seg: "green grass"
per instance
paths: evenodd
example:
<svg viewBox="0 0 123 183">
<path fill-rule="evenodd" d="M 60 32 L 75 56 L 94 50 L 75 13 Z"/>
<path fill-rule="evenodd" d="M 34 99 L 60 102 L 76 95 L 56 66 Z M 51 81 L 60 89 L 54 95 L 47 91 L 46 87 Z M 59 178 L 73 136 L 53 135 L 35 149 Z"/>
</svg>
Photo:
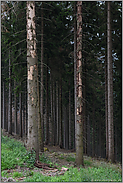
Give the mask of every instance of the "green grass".
<svg viewBox="0 0 123 183">
<path fill-rule="evenodd" d="M 9 169 L 11 168 L 15 168 L 16 165 L 22 166 L 24 162 L 23 157 L 23 156 L 26 152 L 26 150 L 22 143 L 19 142 L 13 139 L 6 137 L 2 136 L 1 139 L 1 170 Z"/>
<path fill-rule="evenodd" d="M 88 167 L 87 169 L 81 167 L 79 171 L 77 168 L 70 167 L 69 169 L 70 170 L 64 173 L 66 174 L 62 175 L 53 177 L 47 176 L 45 176 L 39 173 L 33 173 L 35 174 L 31 177 L 26 178 L 24 181 L 27 182 L 94 182 L 120 182 L 122 181 L 120 172 L 119 174 L 111 169 L 105 168 L 100 167 L 100 168 L 93 168 Z"/>
<path fill-rule="evenodd" d="M 35 157 L 35 152 L 33 151 L 27 151 L 21 142 L 16 141 L 18 140 L 10 139 L 12 138 L 2 136 L 1 139 L 1 169 L 1 173 L 2 177 L 12 177 L 16 179 L 20 177 L 27 177 L 23 180 L 26 182 L 92 182 L 111 182 L 109 181 L 118 182 L 122 182 L 121 171 L 114 165 L 110 163 L 110 164 L 103 161 L 101 162 L 95 162 L 97 161 L 91 159 L 91 157 L 88 161 L 87 159 L 84 160 L 85 168 L 81 167 L 79 169 L 74 167 L 70 167 L 68 172 L 67 170 L 64 175 L 56 176 L 45 176 L 38 172 L 34 172 L 33 170 L 26 170 L 26 169 L 21 172 L 17 172 L 16 170 L 12 170 L 14 171 L 10 173 L 7 173 L 7 169 L 14 169 L 17 165 L 21 167 L 25 167 L 34 168 Z M 51 164 L 49 165 L 53 166 L 49 158 L 45 157 L 45 153 L 44 152 L 40 158 L 40 162 Z M 60 155 L 65 159 L 70 162 L 70 161 L 75 162 L 75 158 L 71 156 L 67 157 Z"/>
</svg>

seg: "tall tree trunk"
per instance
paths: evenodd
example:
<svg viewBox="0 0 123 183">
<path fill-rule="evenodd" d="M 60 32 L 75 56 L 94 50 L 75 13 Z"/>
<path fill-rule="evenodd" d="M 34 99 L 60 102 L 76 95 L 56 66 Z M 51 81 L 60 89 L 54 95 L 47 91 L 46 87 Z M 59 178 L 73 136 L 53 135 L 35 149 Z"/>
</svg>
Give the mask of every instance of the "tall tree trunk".
<svg viewBox="0 0 123 183">
<path fill-rule="evenodd" d="M 6 123 L 5 128 L 6 126 L 6 130 L 8 133 L 8 98 L 7 96 L 5 100 L 6 102 L 5 101 L 6 107 Z M 7 94 L 7 91 L 6 92 Z"/>
<path fill-rule="evenodd" d="M 14 94 L 14 107 L 15 111 L 14 116 L 14 124 L 15 130 L 15 134 L 17 134 L 17 97 L 15 92 Z M 16 88 L 16 80 L 14 80 L 14 88 Z"/>
<path fill-rule="evenodd" d="M 9 101 L 8 114 L 8 133 L 11 134 L 12 134 L 12 87 L 11 74 L 11 62 L 10 53 L 10 49 L 9 52 Z"/>
<path fill-rule="evenodd" d="M 107 77 L 107 35 L 106 38 L 106 43 L 105 48 L 106 46 L 105 53 L 105 119 L 106 133 L 106 159 L 108 159 L 108 143 L 109 145 L 108 140 L 108 92 Z M 107 2 L 106 4 L 106 8 L 107 8 Z M 107 27 L 106 25 L 106 29 L 107 31 Z M 104 11 L 106 12 L 108 10 Z M 107 13 L 105 14 L 107 15 Z M 107 16 L 105 17 L 107 18 Z"/>
<path fill-rule="evenodd" d="M 72 132 L 71 123 L 71 93 L 69 88 L 69 149 L 71 149 L 71 136 Z M 69 85 L 70 87 L 70 84 Z"/>
<path fill-rule="evenodd" d="M 51 103 L 51 143 L 53 146 L 54 142 L 54 129 L 53 116 L 53 89 L 52 76 L 52 72 L 50 75 L 50 89 Z"/>
<path fill-rule="evenodd" d="M 2 128 L 5 129 L 5 83 L 3 81 L 3 114 L 2 118 L 3 120 L 2 124 Z"/>
<path fill-rule="evenodd" d="M 60 148 L 63 148 L 63 130 L 62 117 L 62 78 L 61 76 L 60 82 L 59 95 L 59 124 L 60 130 L 59 128 L 60 133 L 59 138 L 59 142 Z"/>
<path fill-rule="evenodd" d="M 20 126 L 20 137 L 24 136 L 23 135 L 22 130 L 23 127 L 22 126 L 22 94 L 20 90 L 19 95 L 19 104 L 20 116 L 19 120 Z M 20 84 L 21 86 L 21 81 Z"/>
<path fill-rule="evenodd" d="M 95 143 L 94 137 L 95 139 L 94 133 L 95 135 L 94 130 L 96 129 L 94 129 L 95 115 L 94 116 L 95 112 L 95 105 L 94 100 L 95 102 L 94 96 L 93 94 L 93 111 L 92 124 L 92 157 L 94 157 L 95 151 L 95 147 L 94 149 Z"/>
<path fill-rule="evenodd" d="M 91 139 L 90 134 L 90 121 L 89 116 L 88 114 L 87 121 L 87 155 L 90 156 L 91 155 L 90 148 L 90 143 Z"/>
<path fill-rule="evenodd" d="M 76 121 L 76 164 L 79 165 L 84 165 L 83 154 L 83 132 L 82 113 L 83 109 L 82 92 L 82 1 L 77 1 L 77 65 L 77 74 L 76 72 L 77 80 L 77 102 Z"/>
<path fill-rule="evenodd" d="M 56 116 L 57 130 L 57 139 L 56 143 L 58 146 L 59 142 L 59 107 L 58 103 L 59 105 L 58 96 L 58 81 L 56 81 Z"/>
<path fill-rule="evenodd" d="M 38 133 L 38 95 L 38 91 L 37 87 L 38 87 L 37 81 L 38 73 L 38 61 L 36 51 L 36 35 L 35 28 L 36 30 L 35 23 L 35 2 L 33 1 L 27 1 L 27 62 L 28 76 L 27 80 L 28 100 L 28 137 L 27 146 L 32 149 L 33 148 L 36 152 L 36 160 L 39 160 L 39 152 Z"/>
<path fill-rule="evenodd" d="M 40 151 L 43 152 L 44 150 L 44 122 L 43 118 L 44 120 L 43 113 L 43 86 L 44 88 L 43 83 L 43 2 L 42 2 L 41 17 L 41 100 L 40 104 L 41 112 L 41 125 L 40 129 L 42 129 L 39 135 L 40 136 L 40 140 L 42 140 L 38 143 L 40 143 Z"/>
<path fill-rule="evenodd" d="M 111 16 L 110 3 L 108 0 L 107 5 L 107 70 L 108 86 L 108 160 L 114 162 L 114 137 L 113 116 L 113 75 L 112 58 L 112 46 L 111 29 Z"/>
<path fill-rule="evenodd" d="M 75 115 L 75 136 L 74 140 L 76 139 L 76 109 L 77 111 L 76 103 L 76 99 L 77 101 L 76 96 L 77 96 L 76 91 L 77 91 L 76 88 L 76 58 L 77 60 L 76 51 L 77 47 L 76 36 L 76 28 L 77 30 L 76 25 L 76 2 L 75 0 L 74 7 L 74 97 L 75 103 L 74 101 Z M 75 146 L 76 145 L 74 141 L 74 145 Z M 75 148 L 76 150 L 76 147 Z"/>
<path fill-rule="evenodd" d="M 45 144 L 47 145 L 49 141 L 49 116 L 48 103 L 48 92 L 49 94 L 48 87 L 48 66 L 46 69 L 46 139 Z M 47 63 L 48 65 L 48 62 Z"/>
<path fill-rule="evenodd" d="M 53 126 L 54 130 L 53 139 L 53 145 L 55 145 L 56 139 L 56 131 L 55 118 L 55 86 L 54 77 L 53 79 L 53 94 L 52 92 L 53 96 Z"/>
</svg>

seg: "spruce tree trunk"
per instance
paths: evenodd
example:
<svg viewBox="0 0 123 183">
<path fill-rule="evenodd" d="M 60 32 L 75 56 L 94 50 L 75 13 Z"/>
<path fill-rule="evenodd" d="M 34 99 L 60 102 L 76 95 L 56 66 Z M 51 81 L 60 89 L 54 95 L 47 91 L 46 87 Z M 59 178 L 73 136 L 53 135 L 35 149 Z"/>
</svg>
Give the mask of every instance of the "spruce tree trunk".
<svg viewBox="0 0 123 183">
<path fill-rule="evenodd" d="M 93 111 L 92 124 L 92 157 L 94 157 L 95 151 L 94 145 L 95 146 L 94 136 L 95 138 L 94 133 L 95 135 L 94 130 L 96 129 L 94 129 L 95 115 L 95 105 L 94 100 L 95 102 L 94 98 L 94 94 L 93 96 Z"/>
<path fill-rule="evenodd" d="M 17 134 L 17 97 L 15 92 L 14 94 L 14 106 L 15 110 L 14 117 L 14 124 L 15 130 L 15 134 Z M 16 80 L 14 80 L 14 88 L 16 88 Z"/>
<path fill-rule="evenodd" d="M 76 40 L 77 42 L 76 37 L 76 28 L 77 30 L 76 25 L 76 2 L 75 0 L 74 7 L 74 97 L 75 103 L 74 101 L 75 114 L 74 112 L 75 116 L 75 132 L 74 136 L 75 134 L 74 142 L 74 146 L 76 146 L 75 142 L 76 136 L 76 109 L 77 111 L 76 102 L 76 95 L 77 97 L 76 93 L 77 89 L 76 91 L 76 60 L 77 58 L 76 53 L 77 45 Z M 75 148 L 76 150 L 76 147 Z"/>
<path fill-rule="evenodd" d="M 56 145 L 60 144 L 59 143 L 59 107 L 58 103 L 59 105 L 58 96 L 58 81 L 56 81 L 56 116 L 57 130 L 57 138 Z"/>
<path fill-rule="evenodd" d="M 49 91 L 48 88 L 48 66 L 46 69 L 46 139 L 45 144 L 48 145 L 49 139 L 49 116 L 48 103 L 48 95 Z M 47 64 L 48 64 L 48 63 L 47 62 Z"/>
<path fill-rule="evenodd" d="M 35 2 L 33 1 L 27 1 L 27 62 L 28 76 L 27 81 L 28 99 L 28 139 L 27 144 L 28 148 L 33 149 L 36 151 L 36 160 L 39 160 L 39 151 L 38 134 L 38 94 L 38 86 L 37 82 L 38 72 L 38 61 L 36 51 L 36 35 L 35 28 L 36 30 L 35 23 Z"/>
<path fill-rule="evenodd" d="M 52 91 L 53 97 L 53 127 L 54 131 L 53 136 L 53 145 L 55 145 L 56 139 L 56 131 L 55 118 L 55 88 L 54 77 L 53 79 L 53 93 Z"/>
<path fill-rule="evenodd" d="M 42 2 L 41 17 L 41 100 L 40 104 L 41 112 L 41 125 L 39 134 L 40 140 L 39 145 L 40 143 L 40 151 L 43 152 L 44 150 L 44 122 L 43 118 L 44 120 L 43 113 L 43 86 L 44 88 L 43 81 L 43 2 Z"/>
<path fill-rule="evenodd" d="M 19 97 L 19 104 L 20 116 L 19 120 L 20 128 L 19 126 L 20 130 L 20 137 L 24 136 L 23 135 L 22 130 L 22 94 L 20 90 Z M 21 86 L 21 81 L 20 84 Z"/>
<path fill-rule="evenodd" d="M 90 121 L 89 116 L 88 114 L 87 121 L 87 154 L 89 157 L 91 153 L 90 150 L 90 143 L 91 139 L 90 134 Z"/>
<path fill-rule="evenodd" d="M 107 36 L 106 38 L 106 43 L 105 48 L 106 46 L 105 53 L 105 118 L 106 132 L 106 159 L 108 159 L 108 93 L 107 78 Z M 106 8 L 107 8 L 107 2 L 106 4 Z M 106 29 L 107 31 L 107 27 L 106 25 Z M 104 11 L 106 12 L 108 10 Z M 106 13 L 104 14 L 108 15 Z M 107 16 L 106 17 L 107 19 Z"/>
<path fill-rule="evenodd" d="M 6 130 L 8 133 L 8 98 L 7 96 L 5 100 L 6 102 L 5 101 L 6 107 L 6 123 L 5 128 L 6 126 Z M 7 91 L 6 92 L 7 94 Z"/>
<path fill-rule="evenodd" d="M 77 82 L 76 84 L 77 88 L 77 102 L 76 121 L 76 164 L 79 165 L 84 165 L 83 154 L 83 123 L 82 119 L 83 111 L 82 90 L 82 1 L 77 1 L 77 65 L 77 70 L 76 74 Z"/>
<path fill-rule="evenodd" d="M 114 129 L 113 122 L 113 75 L 112 58 L 112 46 L 111 29 L 111 14 L 110 3 L 108 0 L 107 5 L 107 70 L 108 86 L 108 160 L 114 162 L 114 131 L 113 127 Z"/>
<path fill-rule="evenodd" d="M 59 128 L 60 126 L 59 132 L 60 130 L 59 142 L 60 148 L 63 148 L 63 130 L 62 117 L 62 78 L 61 76 L 60 83 L 59 96 Z"/>
<path fill-rule="evenodd" d="M 2 128 L 5 129 L 5 83 L 3 81 L 3 114 L 2 118 L 3 120 L 2 124 Z"/>
<path fill-rule="evenodd" d="M 10 49 L 9 52 L 9 101 L 8 114 L 8 133 L 11 134 L 12 134 L 12 87 L 11 74 L 11 62 L 10 53 Z"/>
<path fill-rule="evenodd" d="M 50 74 L 50 88 L 51 102 L 51 143 L 53 146 L 54 142 L 54 129 L 53 116 L 53 89 L 52 78 L 52 74 Z"/>
<path fill-rule="evenodd" d="M 69 149 L 71 149 L 71 132 L 72 134 L 71 130 L 72 132 L 71 123 L 71 93 L 69 89 Z M 70 87 L 70 84 L 69 85 Z"/>
</svg>

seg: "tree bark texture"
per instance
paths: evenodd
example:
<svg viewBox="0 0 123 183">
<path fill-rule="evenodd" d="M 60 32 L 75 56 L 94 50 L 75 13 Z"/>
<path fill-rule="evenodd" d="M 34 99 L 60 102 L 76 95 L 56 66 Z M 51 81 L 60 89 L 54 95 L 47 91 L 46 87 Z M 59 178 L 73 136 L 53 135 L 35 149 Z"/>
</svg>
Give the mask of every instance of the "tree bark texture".
<svg viewBox="0 0 123 183">
<path fill-rule="evenodd" d="M 2 124 L 2 128 L 5 129 L 5 83 L 3 81 L 3 113 L 2 120 L 3 118 Z"/>
<path fill-rule="evenodd" d="M 28 99 L 28 137 L 27 146 L 30 148 L 35 150 L 36 152 L 36 160 L 40 159 L 39 158 L 39 152 L 38 135 L 38 95 L 37 91 L 38 91 L 37 87 L 38 87 L 37 81 L 38 69 L 38 61 L 36 51 L 36 41 L 35 22 L 35 2 L 33 1 L 27 1 L 27 62 L 28 76 L 27 81 Z"/>
<path fill-rule="evenodd" d="M 8 114 L 8 133 L 11 134 L 12 134 L 12 86 L 11 73 L 11 62 L 10 53 L 10 49 L 9 52 L 9 101 Z"/>
<path fill-rule="evenodd" d="M 43 118 L 44 120 L 43 113 L 43 87 L 44 87 L 43 83 L 44 85 L 43 80 L 43 2 L 42 2 L 41 17 L 41 100 L 40 104 L 41 112 L 41 127 L 40 127 L 42 130 L 40 136 L 40 141 L 41 139 L 40 144 L 40 149 L 43 153 L 44 149 L 44 122 Z"/>
<path fill-rule="evenodd" d="M 14 124 L 15 130 L 14 131 L 16 135 L 17 133 L 17 97 L 15 92 L 14 95 L 14 107 L 15 111 L 14 116 Z M 16 88 L 16 80 L 14 80 L 14 88 Z"/>
<path fill-rule="evenodd" d="M 74 7 L 74 101 L 75 99 L 74 105 L 75 111 L 77 110 L 76 105 L 76 99 L 77 101 L 76 96 L 77 96 L 76 91 L 77 91 L 76 88 L 76 61 L 77 57 L 76 52 L 77 47 L 76 34 L 76 28 L 77 30 L 76 25 L 76 2 L 75 0 Z M 75 136 L 74 141 L 76 139 L 76 111 L 75 113 Z M 76 146 L 75 141 L 74 144 Z M 74 148 L 76 149 L 76 147 Z"/>
<path fill-rule="evenodd" d="M 46 69 L 46 135 L 45 144 L 47 145 L 49 141 L 49 111 L 48 108 L 49 110 L 48 105 L 49 107 L 48 103 L 49 105 L 48 100 L 49 102 L 48 97 L 48 92 L 49 94 L 48 85 L 48 66 Z M 47 62 L 47 64 L 48 64 L 48 63 Z"/>
<path fill-rule="evenodd" d="M 58 146 L 59 142 L 59 107 L 58 94 L 58 81 L 56 81 L 56 116 L 57 130 L 57 139 L 56 143 Z"/>
<path fill-rule="evenodd" d="M 60 148 L 63 148 L 63 130 L 62 117 L 62 110 L 63 112 L 62 107 L 62 78 L 61 76 L 60 82 L 59 95 L 59 124 L 60 130 L 59 128 L 60 133 L 59 138 L 59 142 Z"/>
<path fill-rule="evenodd" d="M 71 149 L 71 139 L 72 129 L 71 126 L 72 128 L 71 123 L 71 93 L 69 89 L 69 149 Z"/>
<path fill-rule="evenodd" d="M 83 109 L 82 92 L 82 1 L 77 1 L 77 65 L 76 63 L 77 67 L 76 75 L 77 83 L 76 82 L 77 90 L 77 102 L 76 121 L 76 164 L 79 165 L 84 165 L 83 156 L 83 125 L 82 121 Z"/>
<path fill-rule="evenodd" d="M 113 75 L 112 58 L 112 46 L 111 29 L 111 14 L 110 16 L 111 12 L 110 3 L 108 0 L 107 5 L 107 75 L 108 83 L 107 81 L 108 85 L 108 160 L 114 162 L 114 137 L 113 132 L 114 134 L 113 117 Z"/>
<path fill-rule="evenodd" d="M 19 118 L 20 116 L 19 120 L 20 128 L 19 126 L 20 132 L 20 137 L 24 136 L 23 135 L 22 130 L 23 126 L 22 128 L 23 124 L 22 126 L 22 94 L 20 90 L 19 97 L 19 108 L 20 114 Z M 21 83 L 20 84 L 21 86 Z"/>
</svg>

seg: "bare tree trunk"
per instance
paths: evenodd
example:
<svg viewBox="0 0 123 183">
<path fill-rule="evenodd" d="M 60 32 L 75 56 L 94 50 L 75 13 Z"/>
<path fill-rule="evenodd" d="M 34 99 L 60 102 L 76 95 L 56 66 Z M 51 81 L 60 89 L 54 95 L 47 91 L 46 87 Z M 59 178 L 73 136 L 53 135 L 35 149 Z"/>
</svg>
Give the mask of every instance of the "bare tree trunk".
<svg viewBox="0 0 123 183">
<path fill-rule="evenodd" d="M 106 132 L 106 159 L 108 159 L 108 143 L 109 145 L 108 138 L 108 93 L 107 78 L 107 46 L 106 44 L 105 54 L 105 118 Z M 107 36 L 106 38 L 106 42 L 107 44 Z M 106 28 L 107 30 L 107 25 Z M 107 6 L 107 3 L 106 4 Z"/>
<path fill-rule="evenodd" d="M 5 128 L 6 126 L 6 130 L 8 133 L 8 98 L 7 96 L 5 100 L 6 102 L 5 101 L 6 107 L 6 123 Z M 7 91 L 6 92 L 7 94 Z"/>
<path fill-rule="evenodd" d="M 69 88 L 69 149 L 71 149 L 71 136 L 72 132 L 71 123 L 71 93 Z M 69 85 L 70 87 L 70 84 Z"/>
<path fill-rule="evenodd" d="M 10 49 L 9 52 L 9 102 L 8 115 L 8 133 L 11 134 L 12 134 L 12 87 L 11 74 L 11 62 L 10 53 Z"/>
<path fill-rule="evenodd" d="M 95 110 L 95 105 L 94 100 L 95 102 L 94 98 L 94 94 L 93 97 L 93 111 L 92 124 L 92 157 L 94 157 L 95 151 L 95 147 L 94 149 L 95 143 L 94 136 L 95 138 L 94 133 L 95 135 L 94 131 L 95 129 L 94 128 L 94 124 L 95 118 L 94 120 L 95 114 L 94 116 Z"/>
<path fill-rule="evenodd" d="M 90 150 L 90 140 L 91 142 L 90 133 L 90 121 L 89 116 L 88 114 L 87 121 L 87 155 L 90 156 L 91 155 Z"/>
<path fill-rule="evenodd" d="M 63 130 L 62 117 L 62 76 L 60 82 L 59 96 L 59 128 L 60 126 L 59 132 L 60 130 L 59 142 L 60 148 L 63 148 Z"/>
<path fill-rule="evenodd" d="M 76 25 L 76 2 L 75 0 L 74 7 L 74 97 L 75 101 L 74 105 L 75 109 L 75 138 L 73 139 L 76 139 L 76 113 L 77 109 L 76 104 L 77 103 L 76 100 L 77 100 L 76 97 L 77 96 L 76 91 L 77 91 L 76 88 L 76 58 L 77 60 L 76 51 L 77 47 L 76 38 L 76 28 L 77 30 Z M 76 146 L 75 141 L 74 144 Z M 76 149 L 76 147 L 74 148 Z"/>
<path fill-rule="evenodd" d="M 14 107 L 15 111 L 14 116 L 14 122 L 15 130 L 15 134 L 17 134 L 17 97 L 15 92 L 14 94 Z M 16 88 L 16 80 L 14 80 L 14 88 Z"/>
<path fill-rule="evenodd" d="M 51 102 L 51 143 L 53 146 L 54 142 L 54 129 L 53 116 L 53 87 L 52 78 L 52 74 L 51 72 L 50 79 L 50 88 Z"/>
<path fill-rule="evenodd" d="M 46 139 L 45 144 L 47 145 L 49 141 L 49 116 L 48 103 L 48 92 L 49 94 L 48 87 L 48 66 L 46 69 Z M 47 64 L 48 64 L 48 63 L 47 62 Z"/>
<path fill-rule="evenodd" d="M 114 137 L 113 116 L 113 75 L 112 70 L 113 72 L 112 61 L 112 46 L 111 29 L 111 18 L 110 16 L 111 12 L 110 7 L 110 3 L 108 0 L 107 5 L 107 69 L 108 85 L 108 146 L 109 144 L 108 149 L 108 160 L 114 162 Z"/>
<path fill-rule="evenodd" d="M 108 94 L 107 81 L 107 62 L 106 53 L 105 56 L 105 114 L 106 128 L 106 159 L 108 159 Z"/>
<path fill-rule="evenodd" d="M 19 120 L 20 122 L 20 137 L 24 136 L 23 135 L 22 130 L 23 127 L 22 126 L 22 94 L 20 90 L 19 97 L 19 102 L 20 116 Z M 21 81 L 20 84 L 21 86 Z"/>
<path fill-rule="evenodd" d="M 5 83 L 3 81 L 3 117 L 2 115 L 3 123 L 2 128 L 5 129 Z"/>
<path fill-rule="evenodd" d="M 33 148 L 36 152 L 36 160 L 39 160 L 39 151 L 38 134 L 38 106 L 38 86 L 37 82 L 38 72 L 38 61 L 36 51 L 36 35 L 35 28 L 36 30 L 35 23 L 35 2 L 33 1 L 27 1 L 27 61 L 28 77 L 27 81 L 28 99 L 28 137 L 27 146 L 32 149 Z"/>
<path fill-rule="evenodd" d="M 41 110 L 41 125 L 40 129 L 42 129 L 39 135 L 40 135 L 40 140 L 42 140 L 38 143 L 40 143 L 40 151 L 43 152 L 44 150 L 44 122 L 43 118 L 44 120 L 43 113 L 43 86 L 44 88 L 43 83 L 43 1 L 42 3 L 41 18 L 41 100 L 40 104 Z"/>
<path fill-rule="evenodd" d="M 55 88 L 54 77 L 53 80 L 53 94 L 52 92 L 53 96 L 53 127 L 54 131 L 53 138 L 53 145 L 55 145 L 55 140 L 56 142 L 55 138 L 56 140 L 56 132 L 55 119 Z"/>
<path fill-rule="evenodd" d="M 84 165 L 83 154 L 83 126 L 82 115 L 83 109 L 82 92 L 82 1 L 77 1 L 77 65 L 77 74 L 76 72 L 77 80 L 77 102 L 76 121 L 76 164 L 79 165 Z"/>
<path fill-rule="evenodd" d="M 59 107 L 58 103 L 59 105 L 58 96 L 58 81 L 56 81 L 56 116 L 57 130 L 57 139 L 56 143 L 58 146 L 59 142 Z"/>
</svg>

